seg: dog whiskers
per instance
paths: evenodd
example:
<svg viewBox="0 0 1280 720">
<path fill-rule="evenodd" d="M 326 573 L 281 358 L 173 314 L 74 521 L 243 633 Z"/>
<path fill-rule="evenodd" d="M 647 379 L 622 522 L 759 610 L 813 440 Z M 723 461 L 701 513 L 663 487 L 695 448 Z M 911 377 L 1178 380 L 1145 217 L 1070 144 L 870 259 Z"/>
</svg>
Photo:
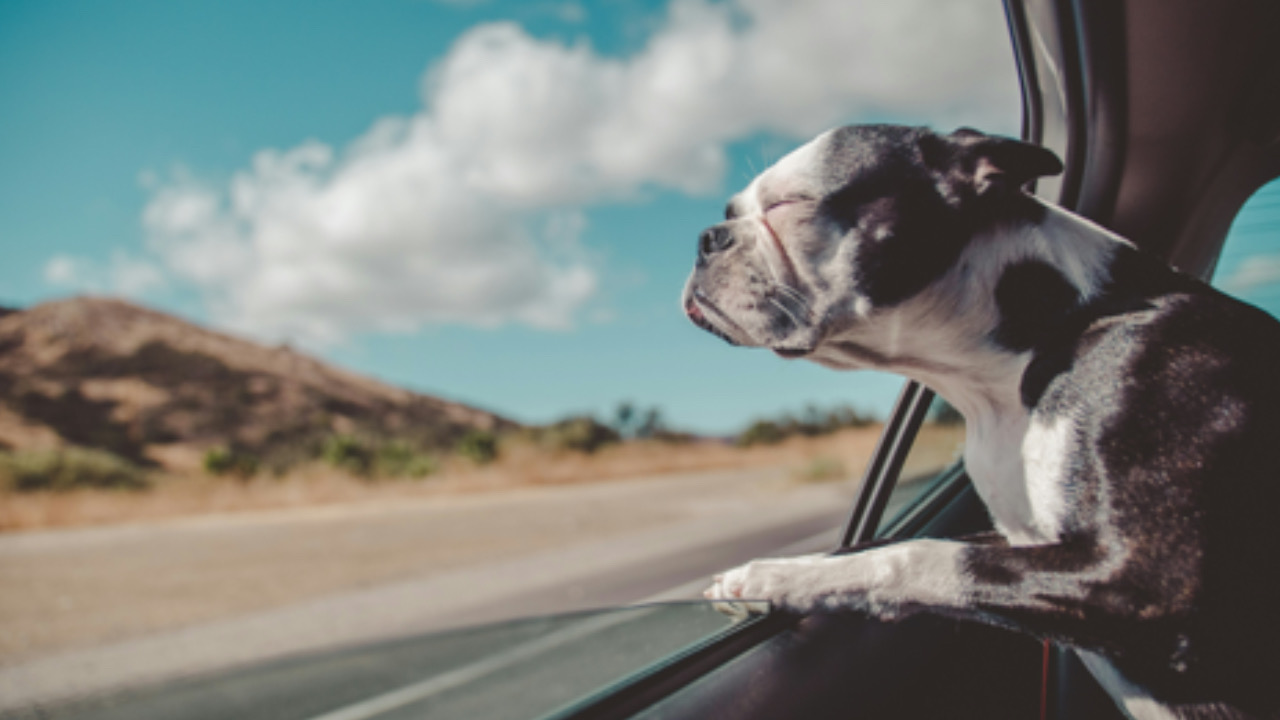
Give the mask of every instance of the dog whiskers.
<svg viewBox="0 0 1280 720">
<path fill-rule="evenodd" d="M 810 314 L 808 306 L 803 297 L 791 289 L 784 286 L 777 286 L 775 290 L 791 292 L 770 292 L 765 295 L 766 300 L 790 319 L 793 326 L 797 328 L 804 327 L 804 322 L 797 316 L 796 311 L 807 318 Z M 783 300 L 790 300 L 799 307 L 794 310 Z M 783 297 L 777 297 L 780 293 Z"/>
<path fill-rule="evenodd" d="M 785 296 L 802 305 L 807 305 L 807 301 L 801 292 L 787 285 L 780 284 L 773 286 L 772 290 Z"/>
<path fill-rule="evenodd" d="M 777 298 L 771 296 L 766 298 L 772 306 L 782 311 L 790 320 L 793 326 L 800 327 L 800 322 L 793 312 L 789 309 Z"/>
<path fill-rule="evenodd" d="M 770 288 L 767 297 L 773 304 L 781 308 L 798 326 L 800 325 L 795 313 L 799 313 L 807 319 L 811 318 L 812 314 L 808 301 L 800 292 L 786 285 L 779 284 Z M 792 308 L 784 307 L 782 301 L 788 301 Z M 777 296 L 781 296 L 780 300 Z"/>
</svg>

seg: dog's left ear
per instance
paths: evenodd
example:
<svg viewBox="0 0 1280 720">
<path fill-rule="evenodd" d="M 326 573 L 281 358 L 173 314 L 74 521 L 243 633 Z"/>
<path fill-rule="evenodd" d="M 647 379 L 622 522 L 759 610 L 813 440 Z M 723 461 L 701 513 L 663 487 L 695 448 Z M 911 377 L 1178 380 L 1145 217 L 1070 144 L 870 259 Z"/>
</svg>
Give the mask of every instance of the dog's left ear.
<svg viewBox="0 0 1280 720">
<path fill-rule="evenodd" d="M 969 128 L 961 128 L 949 135 L 927 134 L 920 139 L 920 149 L 925 163 L 951 180 L 965 183 L 976 196 L 983 196 L 995 191 L 1016 191 L 1035 178 L 1060 174 L 1064 164 L 1052 151 L 1037 145 L 999 136 L 991 136 Z"/>
</svg>

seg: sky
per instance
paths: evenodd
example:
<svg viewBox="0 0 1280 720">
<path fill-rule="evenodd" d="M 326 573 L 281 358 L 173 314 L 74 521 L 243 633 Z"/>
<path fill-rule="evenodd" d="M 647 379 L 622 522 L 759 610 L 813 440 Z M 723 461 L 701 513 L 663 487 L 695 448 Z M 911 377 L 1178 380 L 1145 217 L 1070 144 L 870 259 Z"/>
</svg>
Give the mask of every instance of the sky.
<svg viewBox="0 0 1280 720">
<path fill-rule="evenodd" d="M 756 417 L 848 403 L 884 415 L 901 382 L 875 373 L 843 373 L 727 345 L 688 324 L 677 304 L 700 230 L 718 221 L 726 198 L 771 162 L 827 127 L 854 122 L 885 121 L 1018 133 L 1017 82 L 1000 3 L 993 0 L 712 0 L 561 2 L 474 0 L 76 1 L 49 3 L 8 0 L 0 12 L 0 304 L 20 307 L 75 294 L 115 295 L 265 343 L 286 343 L 387 382 L 477 405 L 525 422 L 546 422 L 581 412 L 607 417 L 621 400 L 661 408 L 670 426 L 705 433 L 732 433 Z M 1272 186 L 1243 215 L 1218 271 L 1223 285 L 1277 313 L 1280 300 L 1280 194 Z"/>
</svg>

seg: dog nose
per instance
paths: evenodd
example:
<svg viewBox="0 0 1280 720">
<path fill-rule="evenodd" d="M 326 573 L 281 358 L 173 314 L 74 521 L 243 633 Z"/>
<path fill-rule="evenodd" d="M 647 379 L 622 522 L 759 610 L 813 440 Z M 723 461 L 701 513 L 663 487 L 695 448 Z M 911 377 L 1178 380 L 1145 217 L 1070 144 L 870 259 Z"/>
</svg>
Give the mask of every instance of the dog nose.
<svg viewBox="0 0 1280 720">
<path fill-rule="evenodd" d="M 724 251 L 730 247 L 734 241 L 733 235 L 728 229 L 721 226 L 716 226 L 703 231 L 699 237 L 699 253 L 701 257 L 705 258 L 715 253 Z"/>
</svg>

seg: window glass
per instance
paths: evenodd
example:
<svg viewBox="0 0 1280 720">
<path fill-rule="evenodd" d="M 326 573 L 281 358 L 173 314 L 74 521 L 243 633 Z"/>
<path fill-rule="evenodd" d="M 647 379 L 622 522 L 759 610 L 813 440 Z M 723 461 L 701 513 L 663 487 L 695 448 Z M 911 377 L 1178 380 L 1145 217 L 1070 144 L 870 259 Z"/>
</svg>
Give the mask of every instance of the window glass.
<svg viewBox="0 0 1280 720">
<path fill-rule="evenodd" d="M 298 717 L 313 720 L 405 720 L 413 718 L 486 718 L 492 720 L 525 720 L 557 717 L 583 706 L 738 629 L 764 619 L 765 605 L 727 602 L 737 613 L 723 612 L 705 601 L 648 605 L 512 621 L 354 647 L 335 653 L 298 656 L 123 693 L 44 709 L 38 715 L 71 720 L 122 720 L 147 717 L 234 718 Z"/>
<path fill-rule="evenodd" d="M 964 419 L 956 409 L 939 396 L 935 396 L 924 421 L 913 443 L 879 524 L 877 535 L 889 527 L 899 515 L 915 501 L 936 485 L 949 469 L 961 459 L 965 434 Z"/>
<path fill-rule="evenodd" d="M 1229 231 L 1213 280 L 1213 285 L 1245 301 L 1258 306 L 1275 316 L 1280 316 L 1280 179 L 1264 186 L 1244 205 Z"/>
</svg>

